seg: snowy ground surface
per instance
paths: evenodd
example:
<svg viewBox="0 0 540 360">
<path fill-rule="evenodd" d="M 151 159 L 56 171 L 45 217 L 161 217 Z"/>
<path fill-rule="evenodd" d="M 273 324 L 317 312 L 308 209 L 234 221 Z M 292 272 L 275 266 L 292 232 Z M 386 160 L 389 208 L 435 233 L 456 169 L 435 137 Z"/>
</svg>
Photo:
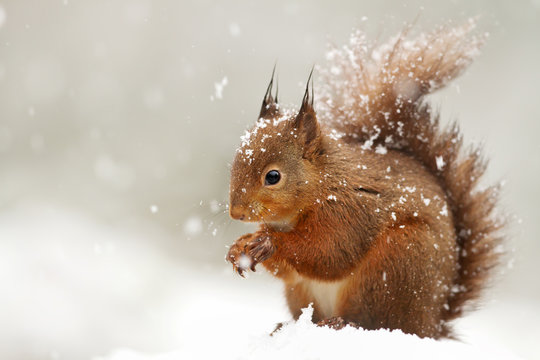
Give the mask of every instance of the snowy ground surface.
<svg viewBox="0 0 540 360">
<path fill-rule="evenodd" d="M 225 264 L 220 270 L 166 257 L 150 245 L 154 236 L 166 236 L 150 226 L 142 226 L 136 231 L 125 227 L 100 224 L 72 211 L 44 206 L 25 205 L 0 214 L 0 282 L 3 292 L 0 302 L 0 359 L 101 359 L 114 360 L 225 359 L 335 359 L 341 356 L 349 358 L 405 358 L 424 359 L 535 358 L 539 356 L 538 348 L 540 313 L 537 304 L 511 300 L 494 302 L 457 324 L 458 332 L 463 335 L 464 342 L 423 340 L 400 332 L 366 331 L 348 328 L 338 332 L 325 328 L 317 328 L 310 323 L 310 309 L 306 310 L 300 321 L 287 325 L 273 337 L 268 336 L 277 322 L 289 320 L 279 282 L 264 274 L 257 273 L 244 280 L 235 275 Z"/>
<path fill-rule="evenodd" d="M 119 350 L 106 359 L 113 360 L 127 360 L 150 359 L 160 360 L 187 359 L 311 359 L 327 359 L 375 357 L 385 359 L 389 358 L 434 359 L 477 359 L 481 358 L 498 359 L 512 359 L 516 357 L 509 352 L 498 348 L 474 345 L 453 341 L 437 341 L 404 334 L 400 331 L 390 332 L 385 330 L 375 331 L 360 330 L 348 327 L 339 331 L 316 327 L 310 321 L 313 309 L 306 309 L 298 322 L 286 326 L 272 337 L 265 334 L 251 335 L 246 339 L 241 332 L 231 341 L 216 348 L 208 345 L 208 337 L 204 336 L 180 350 L 166 354 L 151 356 L 144 356 L 129 350 Z M 234 332 L 239 330 L 232 327 Z"/>
</svg>

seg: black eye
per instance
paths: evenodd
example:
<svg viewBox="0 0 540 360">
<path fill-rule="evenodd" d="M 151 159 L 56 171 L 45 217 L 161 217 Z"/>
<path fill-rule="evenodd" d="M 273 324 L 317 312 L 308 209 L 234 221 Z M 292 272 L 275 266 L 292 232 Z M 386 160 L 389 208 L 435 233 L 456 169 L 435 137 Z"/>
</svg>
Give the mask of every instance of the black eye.
<svg viewBox="0 0 540 360">
<path fill-rule="evenodd" d="M 265 177 L 265 185 L 273 185 L 277 184 L 280 180 L 281 176 L 280 173 L 276 170 L 272 170 L 268 172 Z"/>
</svg>

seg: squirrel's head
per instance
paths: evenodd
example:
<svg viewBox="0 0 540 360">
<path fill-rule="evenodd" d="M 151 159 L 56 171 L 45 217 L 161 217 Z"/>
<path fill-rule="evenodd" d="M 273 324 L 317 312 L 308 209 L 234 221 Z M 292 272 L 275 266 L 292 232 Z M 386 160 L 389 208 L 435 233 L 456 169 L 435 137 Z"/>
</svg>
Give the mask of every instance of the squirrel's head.
<svg viewBox="0 0 540 360">
<path fill-rule="evenodd" d="M 286 226 L 291 225 L 306 206 L 312 202 L 306 195 L 313 194 L 320 174 L 320 169 L 316 166 L 323 151 L 321 133 L 313 106 L 313 88 L 310 96 L 309 88 L 311 80 L 310 75 L 301 107 L 298 113 L 281 109 L 276 96 L 272 95 L 274 72 L 263 101 L 259 117 L 254 127 L 241 138 L 243 144 L 238 148 L 232 167 L 230 189 L 230 216 L 234 219 Z"/>
</svg>

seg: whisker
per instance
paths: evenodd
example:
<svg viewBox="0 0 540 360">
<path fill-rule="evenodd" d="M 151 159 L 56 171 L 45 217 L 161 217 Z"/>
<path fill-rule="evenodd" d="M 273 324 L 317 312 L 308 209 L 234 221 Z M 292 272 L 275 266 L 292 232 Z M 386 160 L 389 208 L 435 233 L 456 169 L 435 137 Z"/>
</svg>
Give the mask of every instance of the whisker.
<svg viewBox="0 0 540 360">
<path fill-rule="evenodd" d="M 226 234 L 229 229 L 231 224 L 232 224 L 232 220 L 229 216 L 228 219 L 225 225 L 225 228 L 223 234 Z"/>
</svg>

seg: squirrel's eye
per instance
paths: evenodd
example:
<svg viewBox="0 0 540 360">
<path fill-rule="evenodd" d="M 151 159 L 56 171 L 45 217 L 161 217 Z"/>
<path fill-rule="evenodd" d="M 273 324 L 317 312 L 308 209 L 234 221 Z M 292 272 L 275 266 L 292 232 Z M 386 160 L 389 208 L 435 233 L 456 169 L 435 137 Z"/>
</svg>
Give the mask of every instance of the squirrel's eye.
<svg viewBox="0 0 540 360">
<path fill-rule="evenodd" d="M 272 170 L 268 172 L 265 177 L 265 185 L 274 185 L 278 183 L 280 181 L 281 177 L 280 173 L 276 170 Z"/>
</svg>

